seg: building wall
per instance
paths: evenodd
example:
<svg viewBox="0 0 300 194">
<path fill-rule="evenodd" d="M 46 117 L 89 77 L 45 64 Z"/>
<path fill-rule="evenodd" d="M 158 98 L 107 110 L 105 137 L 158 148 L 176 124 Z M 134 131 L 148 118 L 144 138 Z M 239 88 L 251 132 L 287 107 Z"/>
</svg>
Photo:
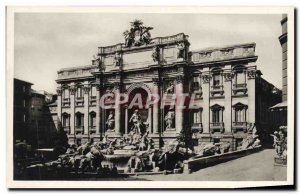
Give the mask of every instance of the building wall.
<svg viewBox="0 0 300 194">
<path fill-rule="evenodd" d="M 14 133 L 14 142 L 18 141 L 22 140 L 20 141 L 28 140 L 28 133 L 30 125 L 31 113 L 30 109 L 31 107 L 31 83 L 17 79 L 14 79 L 14 114 L 13 119 L 14 119 L 13 123 Z"/>
<path fill-rule="evenodd" d="M 98 67 L 94 65 L 58 71 L 58 88 L 57 117 L 68 134 L 70 143 L 83 143 L 92 137 L 95 141 L 107 134 L 111 137 L 118 137 L 129 132 L 130 128 L 128 121 L 133 111 L 123 106 L 119 106 L 111 110 L 103 110 L 99 108 L 100 97 L 106 93 L 121 93 L 130 94 L 137 89 L 149 95 L 157 93 L 161 96 L 168 93 L 169 86 L 173 86 L 173 94 L 190 93 L 196 96 L 195 102 L 200 106 L 199 110 L 182 111 L 176 105 L 174 110 L 169 110 L 168 104 L 161 108 L 154 106 L 144 113 L 145 120 L 149 125 L 150 135 L 157 144 L 162 135 L 165 142 L 173 139 L 184 130 L 191 130 L 198 140 L 198 144 L 204 142 L 230 142 L 233 150 L 240 145 L 243 139 L 247 137 L 268 107 L 262 103 L 262 98 L 258 95 L 260 78 L 261 74 L 256 67 L 255 43 L 251 43 L 217 48 L 213 48 L 190 52 L 189 56 L 182 54 L 177 49 L 176 37 L 169 41 L 166 47 L 163 43 L 159 48 L 161 54 L 158 61 L 151 61 L 151 46 L 123 50 L 124 59 L 116 61 L 114 55 L 118 55 L 119 45 L 107 48 L 100 47 Z M 108 132 L 106 122 L 110 111 L 114 111 L 115 119 L 114 132 Z M 174 111 L 175 117 L 172 127 L 166 128 L 165 118 L 169 111 Z M 147 55 L 145 64 L 142 57 L 132 61 L 135 55 L 140 52 Z M 91 127 L 91 115 L 95 118 L 96 123 Z M 185 52 L 188 53 L 189 42 L 186 46 Z M 125 60 L 124 69 L 121 63 Z M 179 41 L 186 41 L 185 39 Z"/>
<path fill-rule="evenodd" d="M 282 52 L 282 101 L 287 101 L 287 90 L 288 86 L 287 77 L 287 52 L 288 54 L 287 46 L 288 42 L 287 44 L 287 16 L 285 13 L 282 17 L 281 23 L 282 27 L 282 34 L 279 38 L 280 44 L 281 42 Z"/>
</svg>

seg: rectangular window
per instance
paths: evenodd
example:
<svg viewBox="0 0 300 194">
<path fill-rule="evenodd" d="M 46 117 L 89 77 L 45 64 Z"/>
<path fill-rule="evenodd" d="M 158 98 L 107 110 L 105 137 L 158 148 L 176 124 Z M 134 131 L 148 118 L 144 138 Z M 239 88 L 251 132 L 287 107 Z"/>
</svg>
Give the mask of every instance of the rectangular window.
<svg viewBox="0 0 300 194">
<path fill-rule="evenodd" d="M 194 124 L 198 124 L 202 123 L 202 117 L 201 119 L 202 115 L 202 113 L 199 109 L 197 112 L 196 110 L 193 114 L 193 122 Z"/>
<path fill-rule="evenodd" d="M 69 90 L 68 89 L 64 89 L 63 92 L 63 98 L 68 99 L 69 97 Z"/>
<path fill-rule="evenodd" d="M 23 122 L 25 123 L 27 119 L 26 116 L 26 114 L 24 114 L 23 117 Z"/>
<path fill-rule="evenodd" d="M 77 98 L 81 98 L 82 96 L 82 88 L 80 87 L 78 88 L 77 89 L 77 93 L 76 94 Z"/>
<path fill-rule="evenodd" d="M 220 86 L 221 84 L 220 80 L 221 80 L 220 74 L 214 74 L 213 77 L 213 86 Z"/>
<path fill-rule="evenodd" d="M 23 103 L 23 107 L 26 107 L 26 100 L 24 98 Z"/>
<path fill-rule="evenodd" d="M 94 86 L 92 86 L 90 92 L 90 96 L 96 96 L 96 87 Z"/>
<path fill-rule="evenodd" d="M 246 109 L 235 109 L 235 122 L 246 122 Z"/>
<path fill-rule="evenodd" d="M 213 110 L 212 113 L 212 122 L 215 123 L 219 123 L 220 121 L 220 110 Z"/>
<path fill-rule="evenodd" d="M 236 73 L 236 84 L 245 84 L 245 74 L 243 72 L 240 72 Z"/>
<path fill-rule="evenodd" d="M 23 91 L 25 94 L 26 90 L 26 86 L 23 86 Z"/>
</svg>

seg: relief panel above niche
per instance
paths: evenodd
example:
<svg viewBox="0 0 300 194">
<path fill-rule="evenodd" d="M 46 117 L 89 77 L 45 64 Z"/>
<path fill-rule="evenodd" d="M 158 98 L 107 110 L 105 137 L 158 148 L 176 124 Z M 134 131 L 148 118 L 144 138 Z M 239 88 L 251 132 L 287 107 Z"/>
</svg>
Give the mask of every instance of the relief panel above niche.
<svg viewBox="0 0 300 194">
<path fill-rule="evenodd" d="M 150 49 L 149 51 L 145 51 L 132 53 L 124 53 L 123 58 L 123 68 L 126 69 L 141 68 L 146 67 L 149 65 L 153 64 L 152 53 L 152 52 Z"/>
</svg>

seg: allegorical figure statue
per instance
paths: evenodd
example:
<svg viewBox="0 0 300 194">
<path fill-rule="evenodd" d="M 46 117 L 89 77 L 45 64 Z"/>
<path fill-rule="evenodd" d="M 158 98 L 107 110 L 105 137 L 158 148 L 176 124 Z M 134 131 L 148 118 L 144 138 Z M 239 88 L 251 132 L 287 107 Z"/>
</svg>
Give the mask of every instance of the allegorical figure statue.
<svg viewBox="0 0 300 194">
<path fill-rule="evenodd" d="M 114 58 L 114 63 L 116 67 L 122 66 L 121 65 L 121 53 L 120 52 L 116 52 Z"/>
<path fill-rule="evenodd" d="M 276 131 L 275 130 L 274 135 L 270 135 L 273 136 L 274 140 L 274 144 L 273 145 L 275 148 L 276 154 L 281 158 L 286 158 L 287 148 L 287 143 L 286 134 L 284 130 L 286 129 L 285 127 L 281 126 L 279 130 L 280 131 Z"/>
<path fill-rule="evenodd" d="M 110 129 L 110 131 L 114 129 L 114 120 L 115 122 L 114 117 L 113 111 L 110 111 L 110 113 L 106 122 L 108 129 L 109 131 Z"/>
<path fill-rule="evenodd" d="M 169 111 L 166 115 L 164 121 L 165 119 L 166 125 L 166 129 L 171 129 L 173 124 L 173 121 L 175 117 L 175 112 L 173 111 Z"/>
<path fill-rule="evenodd" d="M 135 110 L 129 121 L 129 123 L 133 123 L 133 125 L 132 129 L 136 134 L 140 134 L 141 133 L 141 129 L 142 123 L 141 117 L 138 111 L 139 110 Z"/>
<path fill-rule="evenodd" d="M 151 40 L 151 35 L 150 30 L 154 29 L 153 28 L 144 26 L 142 21 L 140 20 L 133 20 L 135 21 L 131 22 L 131 26 L 130 30 L 126 30 L 123 34 L 125 39 L 125 47 L 138 46 L 150 44 Z"/>
<path fill-rule="evenodd" d="M 174 92 L 174 84 L 171 83 L 166 89 L 166 93 L 169 94 L 173 94 Z"/>
<path fill-rule="evenodd" d="M 156 47 L 153 47 L 152 52 L 152 58 L 154 62 L 158 62 L 160 59 L 160 50 L 158 46 L 154 46 Z"/>
<path fill-rule="evenodd" d="M 178 59 L 185 58 L 185 44 L 182 42 L 177 44 L 178 52 L 177 57 Z"/>
</svg>

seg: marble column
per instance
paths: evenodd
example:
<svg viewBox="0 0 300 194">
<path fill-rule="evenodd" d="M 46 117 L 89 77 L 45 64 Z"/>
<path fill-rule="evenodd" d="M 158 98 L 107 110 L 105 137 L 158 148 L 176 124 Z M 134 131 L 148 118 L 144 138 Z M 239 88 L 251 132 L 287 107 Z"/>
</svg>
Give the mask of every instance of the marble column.
<svg viewBox="0 0 300 194">
<path fill-rule="evenodd" d="M 70 91 L 70 132 L 71 130 L 70 134 L 75 134 L 75 98 L 76 88 L 73 83 L 69 89 Z"/>
<path fill-rule="evenodd" d="M 89 135 L 89 92 L 90 88 L 87 81 L 86 83 L 85 81 L 85 85 L 83 89 L 84 91 L 84 135 Z"/>
<path fill-rule="evenodd" d="M 184 100 L 182 99 L 183 95 L 183 83 L 184 79 L 183 76 L 177 76 L 176 79 L 176 85 L 175 89 L 176 95 L 175 115 L 175 123 L 176 133 L 180 133 L 183 130 L 184 126 L 184 116 L 183 111 L 184 111 L 182 107 L 179 106 L 185 104 L 180 101 Z"/>
<path fill-rule="evenodd" d="M 116 135 L 120 135 L 121 133 L 121 105 L 119 103 L 115 103 L 115 131 Z M 115 93 L 117 97 L 117 94 L 120 94 L 120 83 L 116 82 L 118 83 L 115 83 Z"/>
<path fill-rule="evenodd" d="M 153 104 L 153 133 L 158 134 L 159 132 L 159 125 L 160 121 L 159 123 L 160 118 L 159 103 L 158 101 L 157 103 Z M 158 95 L 160 94 L 159 89 L 159 79 L 153 79 L 153 94 Z"/>
<path fill-rule="evenodd" d="M 101 110 L 100 103 L 100 86 L 98 83 L 96 86 L 96 91 L 97 89 L 96 94 L 96 134 L 100 134 L 101 129 L 100 120 L 100 114 Z"/>
</svg>

